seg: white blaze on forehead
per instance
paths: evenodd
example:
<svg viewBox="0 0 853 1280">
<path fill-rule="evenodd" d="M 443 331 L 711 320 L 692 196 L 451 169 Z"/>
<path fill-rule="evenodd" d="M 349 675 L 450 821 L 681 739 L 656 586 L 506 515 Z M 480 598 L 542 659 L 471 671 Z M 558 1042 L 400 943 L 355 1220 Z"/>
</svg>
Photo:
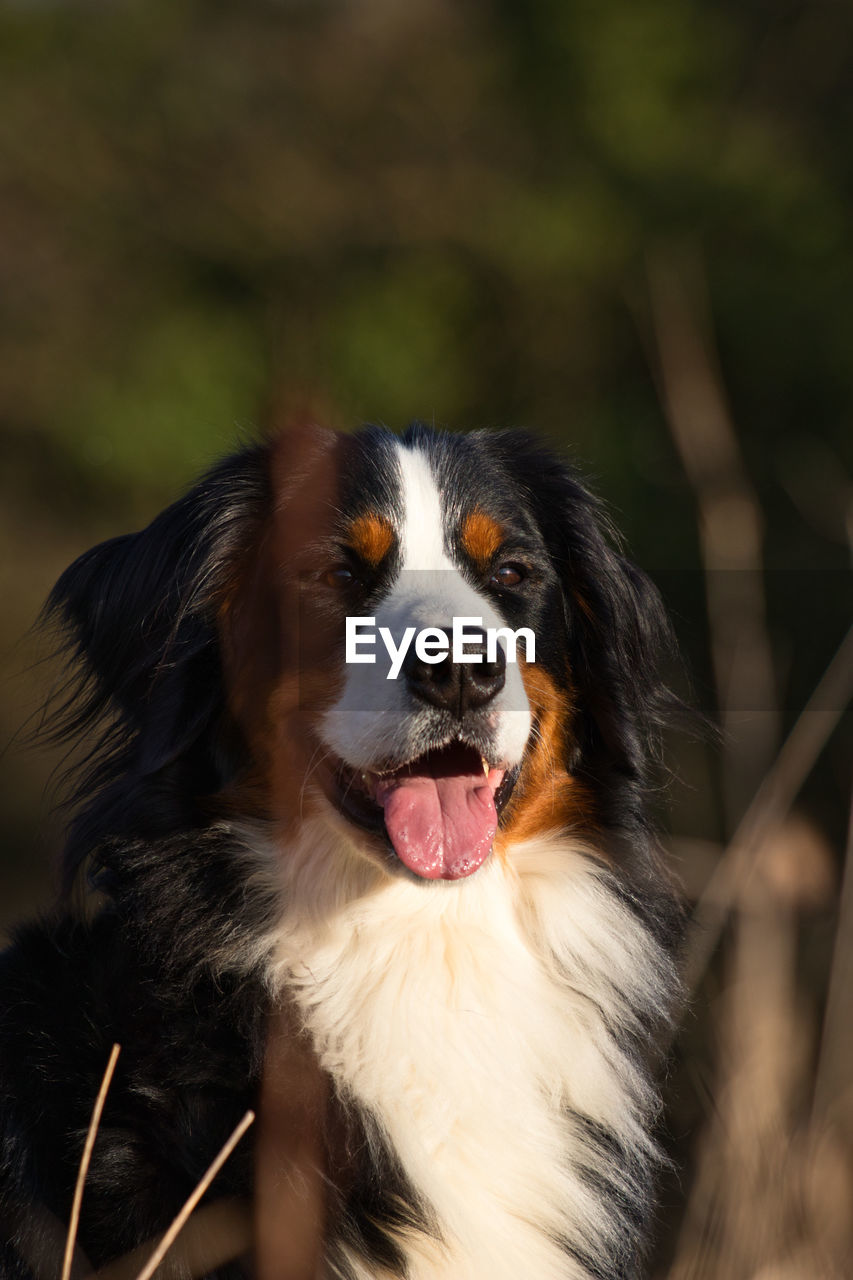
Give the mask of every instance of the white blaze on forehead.
<svg viewBox="0 0 853 1280">
<path fill-rule="evenodd" d="M 489 599 L 475 590 L 452 559 L 445 546 L 445 505 L 427 451 L 397 442 L 401 484 L 402 511 L 400 575 L 384 605 L 384 623 L 396 631 L 408 622 L 420 626 L 451 626 L 454 616 L 482 617 L 484 627 L 500 625 L 503 621 L 494 610 Z"/>
<path fill-rule="evenodd" d="M 445 570 L 455 568 L 444 549 L 444 515 L 443 504 L 427 454 L 421 450 L 408 448 L 397 442 L 402 489 L 403 523 L 401 532 L 402 570 Z"/>
</svg>

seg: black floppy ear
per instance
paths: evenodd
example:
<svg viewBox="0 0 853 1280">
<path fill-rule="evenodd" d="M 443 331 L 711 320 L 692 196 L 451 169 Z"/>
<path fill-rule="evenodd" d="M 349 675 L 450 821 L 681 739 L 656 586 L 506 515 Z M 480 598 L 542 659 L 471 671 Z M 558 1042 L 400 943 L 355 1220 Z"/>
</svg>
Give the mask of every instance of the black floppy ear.
<svg viewBox="0 0 853 1280">
<path fill-rule="evenodd" d="M 590 492 L 575 469 L 522 430 L 498 433 L 493 443 L 514 483 L 521 483 L 563 588 L 572 673 L 579 690 L 585 740 L 581 745 L 581 755 L 598 770 L 605 765 L 639 781 L 645 778 L 650 758 L 660 758 L 660 733 L 679 703 L 662 682 L 661 664 L 674 650 L 674 641 L 660 596 L 647 576 L 623 556 L 619 538 L 601 502 Z"/>
<path fill-rule="evenodd" d="M 177 805 L 215 789 L 224 750 L 224 709 L 217 619 L 240 553 L 259 525 L 268 504 L 265 450 L 255 447 L 228 458 L 142 531 L 107 541 L 85 553 L 62 574 L 46 604 L 43 618 L 55 626 L 70 669 L 68 683 L 52 704 L 46 730 L 57 740 L 71 740 L 94 727 L 96 735 L 74 798 L 100 797 L 71 827 L 68 856 L 73 868 L 96 842 L 102 828 L 114 833 L 133 821 L 145 828 L 156 812 L 176 820 Z"/>
<path fill-rule="evenodd" d="M 157 521 L 144 531 L 110 539 L 85 552 L 61 575 L 45 606 L 45 618 L 58 626 L 67 656 L 79 665 L 79 676 L 88 683 L 88 699 L 76 708 L 81 716 L 85 705 L 87 719 L 109 708 L 138 723 L 144 712 L 146 698 L 159 655 L 167 648 L 166 618 L 173 614 L 168 596 L 181 596 L 174 574 L 162 574 L 163 529 L 154 531 Z M 151 554 L 158 542 L 161 547 L 160 555 Z"/>
<path fill-rule="evenodd" d="M 65 652 L 79 665 L 93 704 L 86 717 L 109 708 L 128 718 L 137 728 L 150 714 L 157 692 L 214 641 L 213 627 L 216 605 L 228 583 L 228 573 L 247 536 L 247 525 L 264 500 L 264 475 L 259 449 L 250 449 L 224 461 L 142 531 L 108 540 L 83 554 L 61 576 L 44 607 L 47 620 L 58 624 Z"/>
</svg>

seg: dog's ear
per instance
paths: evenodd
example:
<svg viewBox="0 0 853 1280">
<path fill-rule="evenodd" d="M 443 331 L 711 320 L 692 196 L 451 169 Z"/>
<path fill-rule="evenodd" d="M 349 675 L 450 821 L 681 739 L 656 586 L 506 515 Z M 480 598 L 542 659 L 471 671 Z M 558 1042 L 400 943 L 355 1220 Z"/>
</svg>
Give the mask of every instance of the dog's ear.
<svg viewBox="0 0 853 1280">
<path fill-rule="evenodd" d="M 663 683 L 662 668 L 674 650 L 674 641 L 660 595 L 649 579 L 622 554 L 620 539 L 604 507 L 570 465 L 524 431 L 506 431 L 493 436 L 493 447 L 510 476 L 526 490 L 528 508 L 535 518 L 563 587 L 569 656 L 573 681 L 577 685 L 585 739 L 581 752 L 641 781 L 652 758 L 659 758 L 661 730 L 681 705 Z"/>
<path fill-rule="evenodd" d="M 214 639 L 215 612 L 233 564 L 265 507 L 267 478 L 261 449 L 248 449 L 215 467 L 192 489 L 140 532 L 111 539 L 86 552 L 61 575 L 44 608 L 47 620 L 59 626 L 62 647 L 79 668 L 88 688 L 86 720 L 108 708 L 138 724 L 149 715 L 157 690 L 187 668 Z"/>
<path fill-rule="evenodd" d="M 127 655 L 130 628 L 127 628 L 129 583 L 127 579 L 127 568 L 141 534 L 130 534 L 111 539 L 89 550 L 78 558 L 62 575 L 51 592 L 44 610 L 44 620 L 58 627 L 62 645 L 96 683 L 105 704 L 113 694 L 123 706 L 127 705 L 127 696 L 139 677 L 137 672 L 131 673 Z M 119 679 L 110 678 L 113 667 L 120 673 Z M 126 681 L 129 687 L 121 688 Z"/>
<path fill-rule="evenodd" d="M 159 821 L 173 825 L 186 820 L 196 800 L 217 790 L 236 766 L 240 743 L 226 717 L 216 617 L 245 543 L 257 534 L 269 505 L 266 449 L 257 446 L 226 459 L 142 531 L 107 541 L 82 555 L 61 576 L 45 606 L 44 618 L 58 633 L 58 648 L 67 660 L 68 679 L 48 703 L 44 734 L 57 741 L 89 741 L 89 753 L 74 768 L 78 776 L 72 802 L 87 801 L 70 828 L 66 859 L 66 882 L 105 833 L 115 834 L 133 823 L 142 831 Z"/>
</svg>

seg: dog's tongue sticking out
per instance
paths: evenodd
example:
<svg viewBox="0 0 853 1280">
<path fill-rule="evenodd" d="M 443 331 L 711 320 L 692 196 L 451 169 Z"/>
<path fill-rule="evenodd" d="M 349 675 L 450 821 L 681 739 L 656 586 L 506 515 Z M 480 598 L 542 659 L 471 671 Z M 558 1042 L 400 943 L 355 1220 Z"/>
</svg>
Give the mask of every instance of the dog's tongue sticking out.
<svg viewBox="0 0 853 1280">
<path fill-rule="evenodd" d="M 414 873 L 428 879 L 458 879 L 469 875 L 479 868 L 490 852 L 498 824 L 494 794 L 503 776 L 503 770 L 491 769 L 487 778 L 477 753 L 459 744 L 426 755 L 393 775 L 381 777 L 376 785 L 375 800 L 383 809 L 386 830 L 400 860 Z"/>
</svg>

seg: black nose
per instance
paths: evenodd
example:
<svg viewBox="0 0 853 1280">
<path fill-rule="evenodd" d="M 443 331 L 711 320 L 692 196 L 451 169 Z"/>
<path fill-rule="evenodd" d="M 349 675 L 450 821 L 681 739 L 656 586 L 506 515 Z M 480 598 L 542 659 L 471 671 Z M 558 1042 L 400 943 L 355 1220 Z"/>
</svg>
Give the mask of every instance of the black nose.
<svg viewBox="0 0 853 1280">
<path fill-rule="evenodd" d="M 480 655 L 481 661 L 454 662 L 452 656 L 452 634 L 447 628 L 434 628 L 447 636 L 450 648 L 437 662 L 427 663 L 417 656 L 414 643 L 409 649 L 403 662 L 402 669 L 410 690 L 415 697 L 433 706 L 453 712 L 461 718 L 466 712 L 483 706 L 496 696 L 505 685 L 506 657 L 500 646 L 496 646 L 495 661 L 487 662 L 485 630 L 465 627 L 465 654 Z"/>
</svg>

